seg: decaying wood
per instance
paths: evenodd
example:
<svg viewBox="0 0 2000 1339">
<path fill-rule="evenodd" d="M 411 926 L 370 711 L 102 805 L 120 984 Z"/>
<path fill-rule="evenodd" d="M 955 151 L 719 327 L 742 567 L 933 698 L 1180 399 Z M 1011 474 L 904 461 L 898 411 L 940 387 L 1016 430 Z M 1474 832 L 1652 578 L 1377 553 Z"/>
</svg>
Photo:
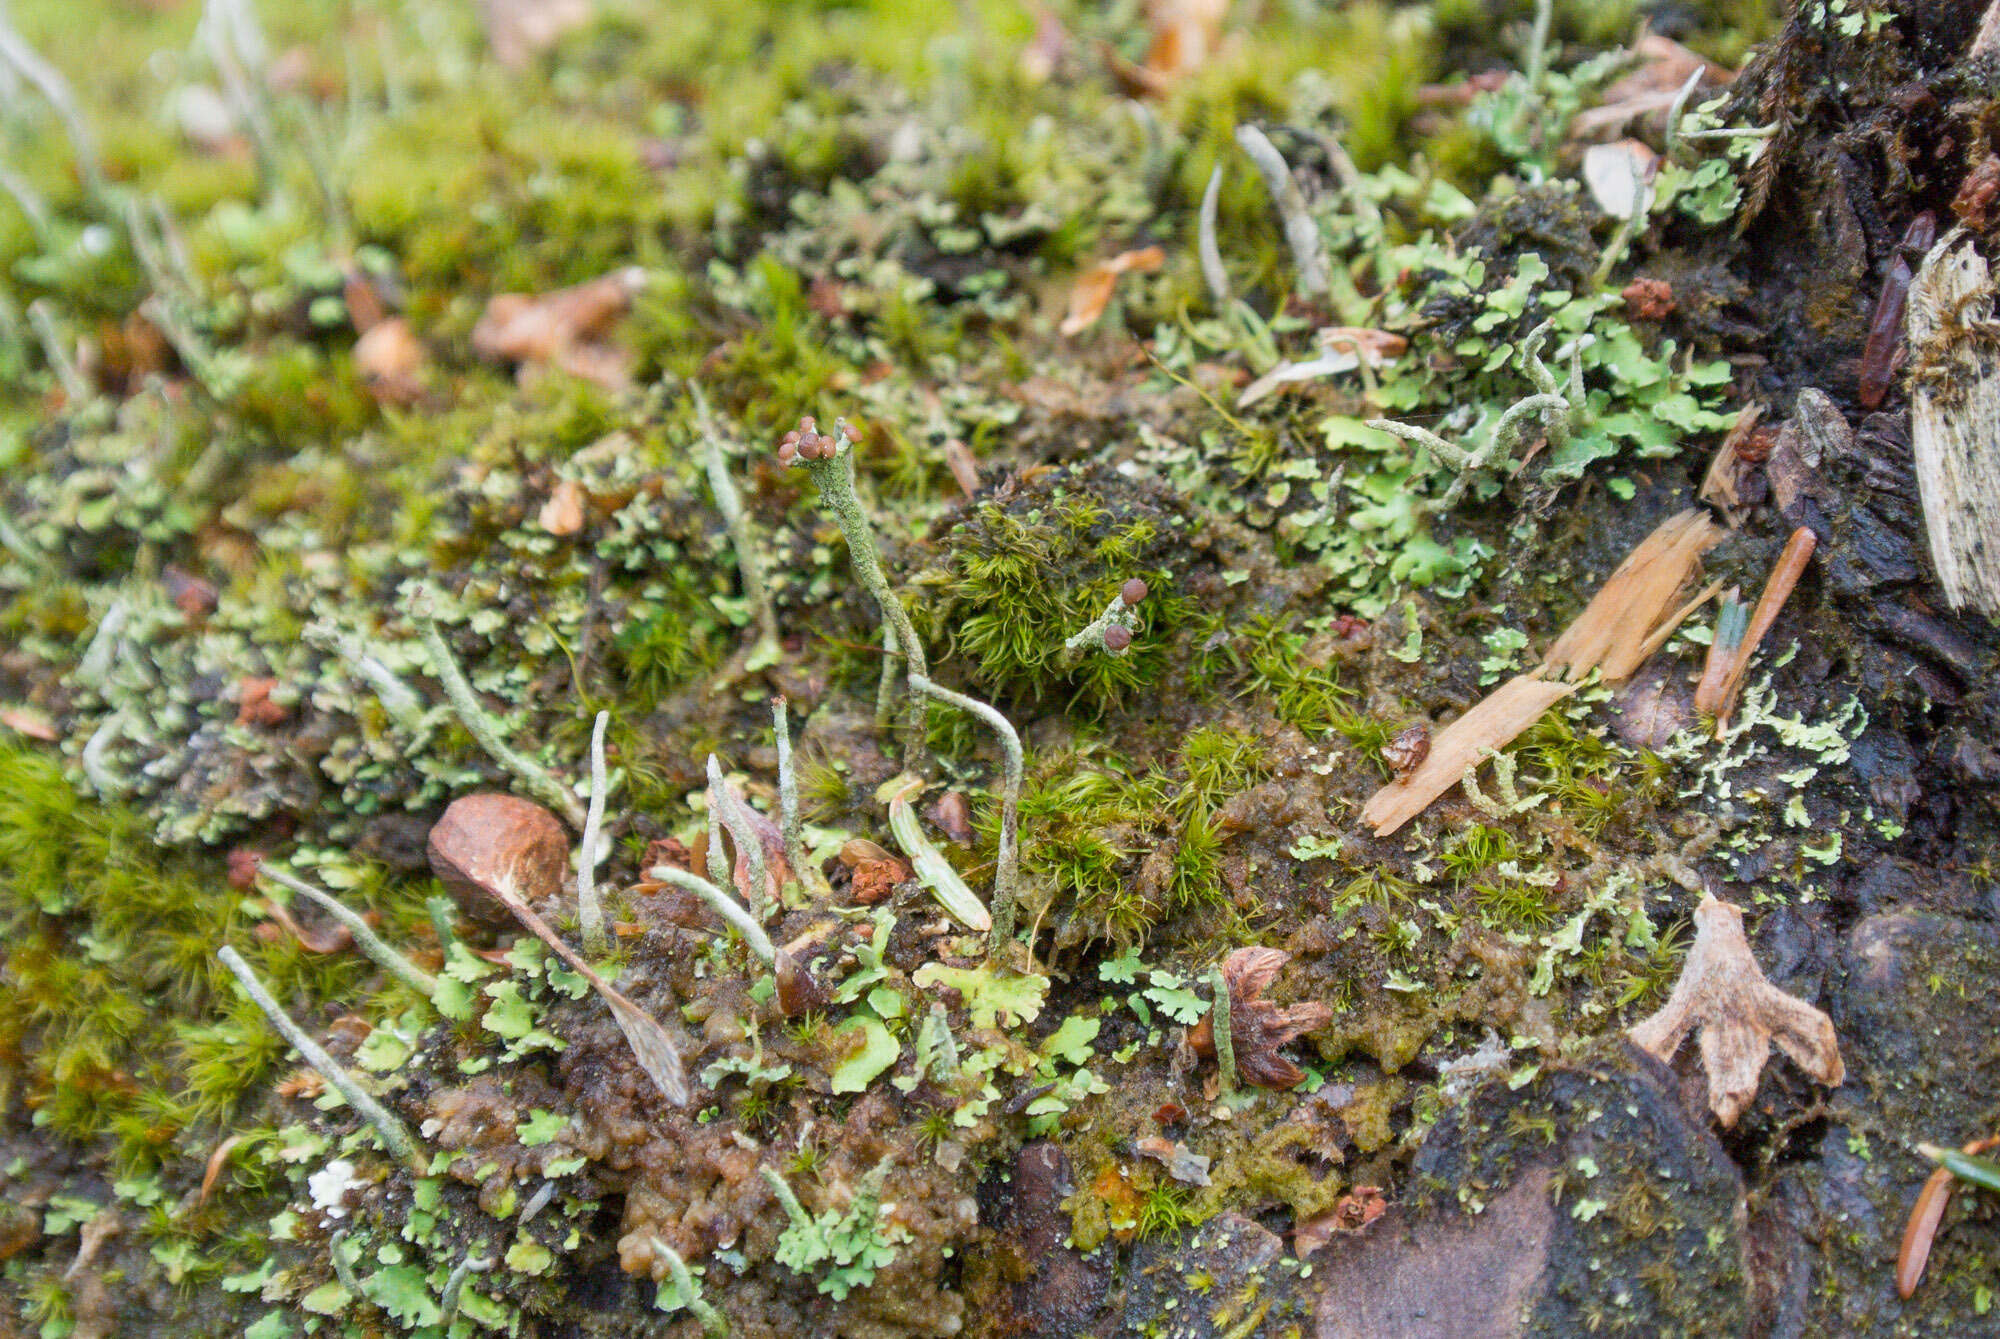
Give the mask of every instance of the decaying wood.
<svg viewBox="0 0 2000 1339">
<path fill-rule="evenodd" d="M 1694 912 L 1697 937 L 1666 1006 L 1629 1030 L 1632 1041 L 1664 1063 L 1669 1062 L 1690 1030 L 1699 1030 L 1699 1048 L 1708 1081 L 1710 1106 L 1722 1127 L 1732 1127 L 1753 1100 L 1772 1042 L 1819 1083 L 1838 1087 L 1845 1075 L 1832 1022 L 1824 1012 L 1770 985 L 1756 962 L 1745 936 L 1740 908 L 1708 896 Z"/>
<path fill-rule="evenodd" d="M 1911 367 L 1911 421 L 1914 455 L 1933 563 L 1947 599 L 1954 608 L 1973 607 L 1989 618 L 2000 618 L 2000 454 L 1992 445 L 2000 435 L 2000 331 L 1989 268 L 1962 229 L 1954 229 L 1928 253 L 1909 292 L 1907 320 Z"/>
<path fill-rule="evenodd" d="M 1740 523 L 1745 511 L 1739 496 L 1740 475 L 1748 463 L 1743 454 L 1744 444 L 1749 441 L 1766 408 L 1759 402 L 1744 406 L 1712 459 L 1698 492 L 1698 497 L 1718 510 L 1732 527 Z"/>
<path fill-rule="evenodd" d="M 1722 539 L 1725 531 L 1701 511 L 1691 508 L 1666 519 L 1616 569 L 1580 616 L 1559 637 L 1548 653 L 1543 670 L 1575 681 L 1597 668 L 1607 682 L 1617 683 L 1629 677 L 1673 632 L 1674 628 L 1718 587 L 1711 587 L 1693 600 L 1675 607 L 1696 573 L 1701 555 Z"/>
<path fill-rule="evenodd" d="M 1502 749 L 1542 715 L 1551 705 L 1572 693 L 1578 685 L 1529 673 L 1514 677 L 1432 737 L 1428 754 L 1414 770 L 1379 789 L 1364 806 L 1363 817 L 1380 837 L 1391 834 L 1429 806 L 1492 753 Z"/>
<path fill-rule="evenodd" d="M 1720 636 L 1711 644 L 1710 663 L 1695 694 L 1694 705 L 1697 712 L 1714 718 L 1718 739 L 1732 712 L 1754 653 L 1798 583 L 1816 546 L 1816 533 L 1804 526 L 1795 530 L 1778 556 L 1741 639 L 1731 648 L 1724 647 Z"/>
</svg>

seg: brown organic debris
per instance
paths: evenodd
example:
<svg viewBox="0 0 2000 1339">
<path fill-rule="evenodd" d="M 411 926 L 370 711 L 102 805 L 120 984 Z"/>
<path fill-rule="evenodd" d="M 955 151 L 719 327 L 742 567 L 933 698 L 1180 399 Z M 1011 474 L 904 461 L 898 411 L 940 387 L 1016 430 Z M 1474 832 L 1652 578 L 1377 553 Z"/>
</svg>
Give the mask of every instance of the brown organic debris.
<svg viewBox="0 0 2000 1339">
<path fill-rule="evenodd" d="M 353 350 L 354 363 L 365 387 L 378 403 L 399 407 L 408 407 L 423 399 L 425 373 L 429 364 L 429 354 L 404 317 L 389 317 L 369 327 L 357 340 Z"/>
<path fill-rule="evenodd" d="M 1924 1274 L 1935 1238 L 1950 1200 L 1955 1178 L 1949 1167 L 1939 1166 L 1928 1177 L 1917 1198 L 1907 1222 L 1897 1259 L 1895 1277 L 1898 1296 L 1906 1301 L 1913 1295 Z M 1960 1151 L 1972 1155 L 1984 1154 L 2000 1144 L 2000 1138 L 1985 1138 L 1966 1143 Z"/>
<path fill-rule="evenodd" d="M 541 806 L 505 793 L 489 792 L 462 797 L 451 804 L 429 834 L 428 857 L 434 872 L 465 914 L 489 924 L 505 924 L 511 918 L 500 890 L 505 887 L 532 903 L 557 895 L 567 882 L 569 857 L 568 835 L 556 816 Z"/>
<path fill-rule="evenodd" d="M 1641 542 L 1612 574 L 1586 608 L 1555 642 L 1545 660 L 1544 670 L 1575 682 L 1597 668 L 1606 682 L 1617 683 L 1629 678 L 1688 615 L 1714 592 L 1714 586 L 1686 604 L 1679 603 L 1697 571 L 1701 555 L 1721 540 L 1725 531 L 1697 509 L 1687 509 L 1668 518 Z"/>
<path fill-rule="evenodd" d="M 1548 708 L 1574 691 L 1577 685 L 1529 673 L 1509 680 L 1449 725 L 1433 734 L 1427 756 L 1417 768 L 1378 789 L 1363 808 L 1362 817 L 1380 837 L 1393 833 L 1455 785 L 1490 753 L 1500 750 L 1541 717 Z"/>
<path fill-rule="evenodd" d="M 584 525 L 586 495 L 582 484 L 575 480 L 565 479 L 558 483 L 538 513 L 537 523 L 548 534 L 558 537 L 567 537 L 580 531 Z"/>
<path fill-rule="evenodd" d="M 630 382 L 630 354 L 607 339 L 611 327 L 622 317 L 645 282 L 645 271 L 631 266 L 587 282 L 537 297 L 521 294 L 500 294 L 491 299 L 471 335 L 475 352 L 490 360 L 516 364 L 524 380 L 548 366 L 614 390 Z"/>
<path fill-rule="evenodd" d="M 590 22 L 595 14 L 594 0 L 484 0 L 479 8 L 494 59 L 509 70 L 521 70 L 537 55 L 549 49 L 565 34 Z"/>
<path fill-rule="evenodd" d="M 1763 403 L 1752 403 L 1743 407 L 1712 459 L 1698 492 L 1699 499 L 1714 507 L 1732 527 L 1740 524 L 1747 510 L 1744 497 L 1747 471 L 1768 455 L 1768 447 L 1761 453 L 1749 448 L 1764 410 Z"/>
<path fill-rule="evenodd" d="M 1745 936 L 1741 909 L 1708 895 L 1694 913 L 1697 936 L 1666 1006 L 1630 1030 L 1631 1040 L 1663 1063 L 1669 1063 L 1690 1030 L 1698 1030 L 1700 1051 L 1707 1076 L 1711 1109 L 1724 1129 L 1732 1127 L 1753 1100 L 1772 1042 L 1817 1082 L 1838 1087 L 1845 1075 L 1832 1022 L 1823 1011 L 1772 986 L 1757 964 Z"/>
<path fill-rule="evenodd" d="M 1299 1223 L 1294 1231 L 1293 1255 L 1301 1260 L 1323 1247 L 1337 1235 L 1352 1235 L 1360 1232 L 1387 1212 L 1389 1205 L 1382 1189 L 1371 1185 L 1360 1185 L 1342 1196 L 1333 1209 Z"/>
<path fill-rule="evenodd" d="M 1304 1071 L 1280 1051 L 1280 1047 L 1331 1022 L 1332 1010 L 1318 1001 L 1279 1008 L 1262 996 L 1291 954 L 1281 949 L 1260 946 L 1234 950 L 1226 956 L 1220 969 L 1229 995 L 1230 1031 L 1238 1077 L 1242 1083 L 1281 1090 L 1292 1088 L 1304 1079 Z M 1206 1015 L 1190 1030 L 1188 1040 L 1199 1056 L 1215 1055 L 1212 1016 Z"/>
<path fill-rule="evenodd" d="M 1384 744 L 1381 750 L 1382 759 L 1399 778 L 1408 776 L 1428 758 L 1431 748 L 1431 733 L 1429 723 L 1420 721 L 1402 728 Z"/>
<path fill-rule="evenodd" d="M 1910 370 L 1912 440 L 1931 554 L 1940 585 L 1954 610 L 1970 605 L 1989 618 L 2000 618 L 2000 456 L 1991 447 L 2000 430 L 2000 322 L 1988 266 L 1962 229 L 1953 229 L 1926 257 L 1908 293 L 1907 318 Z"/>
<path fill-rule="evenodd" d="M 1802 526 L 1794 531 L 1779 555 L 1741 638 L 1732 642 L 1718 634 L 1711 643 L 1706 668 L 1693 700 L 1696 712 L 1713 718 L 1719 739 L 1740 694 L 1753 655 L 1796 586 L 1816 546 L 1816 534 Z"/>
<path fill-rule="evenodd" d="M 1119 277 L 1128 272 L 1151 273 L 1159 270 L 1165 262 L 1165 252 L 1156 245 L 1121 253 L 1092 267 L 1077 278 L 1070 294 L 1068 314 L 1060 325 L 1060 334 L 1073 336 L 1090 327 L 1101 317 L 1113 294 Z"/>
</svg>

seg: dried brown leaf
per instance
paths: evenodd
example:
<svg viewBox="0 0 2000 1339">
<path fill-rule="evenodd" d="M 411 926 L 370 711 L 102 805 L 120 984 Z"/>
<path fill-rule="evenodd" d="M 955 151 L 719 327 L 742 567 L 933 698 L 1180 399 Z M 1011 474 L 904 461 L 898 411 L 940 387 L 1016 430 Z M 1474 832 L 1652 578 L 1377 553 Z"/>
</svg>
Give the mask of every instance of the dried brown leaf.
<svg viewBox="0 0 2000 1339">
<path fill-rule="evenodd" d="M 54 742 L 59 736 L 53 724 L 44 713 L 30 708 L 0 708 L 0 724 L 24 736 L 44 742 Z"/>
<path fill-rule="evenodd" d="M 1640 66 L 1605 88 L 1600 106 L 1583 111 L 1570 121 L 1570 135 L 1584 139 L 1601 133 L 1621 131 L 1640 117 L 1668 111 L 1691 76 L 1701 71 L 1700 88 L 1720 87 L 1734 81 L 1734 71 L 1707 61 L 1681 44 L 1658 34 L 1646 34 L 1635 43 L 1633 51 L 1640 59 Z"/>
<path fill-rule="evenodd" d="M 483 0 L 481 11 L 488 40 L 495 59 L 506 68 L 519 70 L 524 67 L 538 54 L 552 47 L 564 34 L 589 22 L 594 15 L 594 0 Z"/>
<path fill-rule="evenodd" d="M 573 535 L 582 529 L 585 517 L 584 508 L 586 497 L 582 484 L 571 478 L 559 482 L 538 514 L 538 524 L 549 534 L 559 537 Z"/>
<path fill-rule="evenodd" d="M 1773 1043 L 1819 1083 L 1838 1087 L 1845 1075 L 1832 1022 L 1824 1012 L 1768 983 L 1745 938 L 1741 909 L 1710 896 L 1695 911 L 1696 939 L 1666 1006 L 1629 1030 L 1632 1041 L 1664 1063 L 1669 1063 L 1690 1030 L 1698 1030 L 1698 1042 L 1708 1081 L 1710 1106 L 1723 1128 L 1732 1127 L 1754 1098 L 1761 1072 Z"/>
<path fill-rule="evenodd" d="M 1151 273 L 1161 269 L 1166 255 L 1157 245 L 1121 253 L 1094 266 L 1078 277 L 1071 290 L 1068 314 L 1060 325 L 1060 333 L 1070 337 L 1090 327 L 1101 317 L 1115 290 L 1117 279 L 1127 272 Z"/>
<path fill-rule="evenodd" d="M 525 902 L 509 883 L 496 888 L 496 894 L 517 919 L 586 980 L 606 1002 L 641 1067 L 670 1103 L 685 1106 L 689 1092 L 680 1048 L 658 1021 L 610 985 L 591 965 L 565 943 Z"/>
<path fill-rule="evenodd" d="M 1430 805 L 1482 762 L 1489 752 L 1502 749 L 1558 701 L 1575 690 L 1577 685 L 1526 673 L 1507 681 L 1451 724 L 1433 733 L 1428 754 L 1415 769 L 1380 788 L 1367 802 L 1361 814 L 1380 837 L 1390 835 Z"/>
<path fill-rule="evenodd" d="M 1238 1078 L 1244 1083 L 1274 1089 L 1291 1089 L 1304 1079 L 1304 1072 L 1279 1049 L 1298 1037 L 1326 1025 L 1333 1018 L 1331 1009 L 1318 1001 L 1281 1008 L 1262 997 L 1291 953 L 1262 945 L 1234 950 L 1226 956 L 1220 968 L 1228 994 L 1231 1038 Z M 1212 1015 L 1205 1015 L 1190 1031 L 1187 1038 L 1198 1055 L 1215 1054 Z"/>
<path fill-rule="evenodd" d="M 550 366 L 615 390 L 629 381 L 630 355 L 606 339 L 609 330 L 626 311 L 644 283 L 644 271 L 632 267 L 538 297 L 521 294 L 500 294 L 491 299 L 471 335 L 475 352 L 489 360 L 515 363 L 523 373 Z"/>
</svg>

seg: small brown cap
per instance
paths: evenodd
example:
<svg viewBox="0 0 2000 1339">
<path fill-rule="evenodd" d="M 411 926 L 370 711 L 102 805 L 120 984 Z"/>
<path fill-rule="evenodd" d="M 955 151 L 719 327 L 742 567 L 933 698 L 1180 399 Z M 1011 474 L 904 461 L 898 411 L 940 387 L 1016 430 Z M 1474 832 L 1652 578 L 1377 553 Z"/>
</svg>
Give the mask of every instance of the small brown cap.
<svg viewBox="0 0 2000 1339">
<path fill-rule="evenodd" d="M 1122 625 L 1114 624 L 1105 629 L 1103 635 L 1103 643 L 1107 650 L 1114 652 L 1122 652 L 1131 645 L 1133 639 L 1131 631 Z"/>
<path fill-rule="evenodd" d="M 470 917 L 493 924 L 512 923 L 513 916 L 495 890 L 508 885 L 530 905 L 559 892 L 568 877 L 569 841 L 561 822 L 544 807 L 505 793 L 478 793 L 454 801 L 430 832 L 427 851 L 432 869 L 461 909 Z"/>
<path fill-rule="evenodd" d="M 1149 587 L 1144 580 L 1137 578 L 1127 579 L 1121 588 L 1120 597 L 1125 606 L 1133 607 L 1145 600 L 1149 592 Z"/>
</svg>

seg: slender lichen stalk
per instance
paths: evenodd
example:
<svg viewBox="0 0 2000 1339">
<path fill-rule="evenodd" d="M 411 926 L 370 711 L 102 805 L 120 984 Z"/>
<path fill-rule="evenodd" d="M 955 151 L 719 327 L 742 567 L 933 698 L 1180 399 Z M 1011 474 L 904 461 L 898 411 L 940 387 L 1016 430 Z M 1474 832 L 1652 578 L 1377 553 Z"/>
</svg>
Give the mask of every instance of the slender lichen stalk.
<svg viewBox="0 0 2000 1339">
<path fill-rule="evenodd" d="M 1019 796 L 1023 770 L 1023 755 L 1018 733 L 1004 715 L 990 705 L 960 693 L 939 686 L 920 674 L 911 674 L 909 683 L 918 691 L 975 716 L 987 724 L 999 738 L 1003 751 L 1002 808 L 994 890 L 991 909 L 992 923 L 990 943 L 995 952 L 1011 939 L 1015 929 L 1018 874 L 1017 834 Z"/>
<path fill-rule="evenodd" d="M 740 800 L 729 789 L 718 759 L 712 753 L 707 761 L 708 793 L 711 838 L 709 865 L 712 879 L 716 870 L 719 850 L 715 825 L 718 815 L 722 824 L 727 827 L 738 857 L 745 864 L 748 883 L 748 900 L 751 914 L 761 921 L 766 915 L 767 868 L 762 840 L 749 821 L 749 816 L 739 810 Z M 726 885 L 732 881 L 725 870 L 723 877 L 715 881 Z"/>
<path fill-rule="evenodd" d="M 347 1103 L 370 1122 L 386 1147 L 396 1158 L 412 1166 L 420 1165 L 419 1147 L 407 1128 L 362 1087 L 279 1006 L 244 959 L 231 947 L 225 945 L 218 950 L 218 958 L 232 973 L 247 996 L 266 1014 L 267 1018 L 293 1048 L 340 1093 Z"/>
<path fill-rule="evenodd" d="M 363 917 L 329 894 L 282 870 L 268 865 L 260 865 L 258 874 L 305 898 L 324 911 L 349 930 L 356 944 L 370 959 L 428 999 L 434 995 L 438 985 L 437 980 L 379 937 Z"/>
<path fill-rule="evenodd" d="M 702 436 L 708 482 L 731 539 L 745 596 L 749 600 L 759 631 L 759 642 L 752 660 L 765 661 L 776 659 L 779 634 L 773 601 L 747 513 L 731 477 L 723 451 L 721 435 L 699 386 L 688 384 L 695 408 L 698 430 Z"/>
<path fill-rule="evenodd" d="M 608 949 L 601 904 L 597 894 L 595 869 L 600 857 L 601 830 L 608 789 L 604 750 L 605 733 L 610 716 L 608 712 L 599 712 L 594 722 L 590 755 L 590 786 L 588 810 L 582 834 L 577 881 L 579 927 L 586 953 L 601 957 Z"/>
<path fill-rule="evenodd" d="M 1213 170 L 1203 196 L 1198 216 L 1197 252 L 1201 270 L 1217 312 L 1226 312 L 1231 303 L 1232 295 L 1217 241 L 1217 221 L 1220 189 L 1223 178 L 1223 168 L 1218 164 Z"/>
<path fill-rule="evenodd" d="M 52 301 L 47 298 L 39 298 L 29 304 L 27 311 L 28 320 L 42 347 L 45 358 L 63 390 L 72 408 L 80 407 L 94 400 L 94 392 L 82 374 L 56 322 Z"/>
<path fill-rule="evenodd" d="M 776 948 L 763 928 L 746 909 L 713 883 L 690 872 L 671 866 L 657 866 L 649 872 L 649 878 L 676 886 L 694 894 L 725 920 L 739 933 L 753 953 L 768 965 L 776 967 Z"/>
<path fill-rule="evenodd" d="M 1239 1085 L 1233 1046 L 1233 1037 L 1230 1012 L 1230 995 L 1226 977 L 1219 966 L 1210 971 L 1213 1000 L 1212 1004 L 1211 1025 L 1218 1066 L 1220 1096 L 1226 1101 L 1234 1095 Z"/>
<path fill-rule="evenodd" d="M 807 883 L 810 857 L 803 838 L 796 773 L 792 753 L 787 699 L 780 695 L 773 699 L 774 734 L 776 746 L 779 794 L 780 824 L 787 861 L 802 886 Z"/>
<path fill-rule="evenodd" d="M 1304 196 L 1283 157 L 1260 128 L 1244 124 L 1236 128 L 1236 140 L 1256 166 L 1282 217 L 1284 230 L 1297 270 L 1297 286 L 1301 296 L 1314 297 L 1328 294 L 1331 284 L 1330 270 L 1318 229 L 1307 207 Z"/>
<path fill-rule="evenodd" d="M 97 144 L 66 79 L 31 46 L 14 27 L 4 8 L 0 5 L 0 62 L 34 85 L 55 111 L 71 144 L 88 191 L 95 198 L 104 194 L 105 182 Z"/>
<path fill-rule="evenodd" d="M 581 829 L 586 821 L 585 807 L 568 787 L 563 785 L 541 765 L 514 750 L 501 736 L 497 725 L 478 700 L 470 684 L 449 649 L 428 608 L 428 599 L 420 597 L 410 614 L 432 665 L 433 674 L 438 678 L 457 717 L 493 761 L 512 774 L 541 801 L 562 815 L 573 828 Z"/>
<path fill-rule="evenodd" d="M 928 674 L 924 650 L 901 602 L 886 579 L 870 522 L 856 495 L 853 461 L 854 430 L 843 419 L 837 420 L 832 438 L 818 434 L 815 421 L 807 416 L 779 448 L 781 464 L 803 463 L 827 505 L 832 509 L 846 539 L 855 574 L 876 603 L 893 635 L 911 679 Z M 925 717 L 922 699 L 913 693 L 905 709 L 904 764 L 914 767 L 923 746 Z"/>
<path fill-rule="evenodd" d="M 392 720 L 418 742 L 428 737 L 429 727 L 422 698 L 372 652 L 362 638 L 342 632 L 329 623 L 319 622 L 307 626 L 304 633 L 306 641 L 328 648 L 343 661 L 351 673 L 368 685 Z"/>
<path fill-rule="evenodd" d="M 649 1240 L 653 1251 L 665 1261 L 674 1284 L 687 1309 L 698 1320 L 707 1339 L 726 1339 L 730 1332 L 728 1322 L 714 1307 L 702 1298 L 688 1266 L 680 1255 L 655 1235 Z"/>
</svg>

